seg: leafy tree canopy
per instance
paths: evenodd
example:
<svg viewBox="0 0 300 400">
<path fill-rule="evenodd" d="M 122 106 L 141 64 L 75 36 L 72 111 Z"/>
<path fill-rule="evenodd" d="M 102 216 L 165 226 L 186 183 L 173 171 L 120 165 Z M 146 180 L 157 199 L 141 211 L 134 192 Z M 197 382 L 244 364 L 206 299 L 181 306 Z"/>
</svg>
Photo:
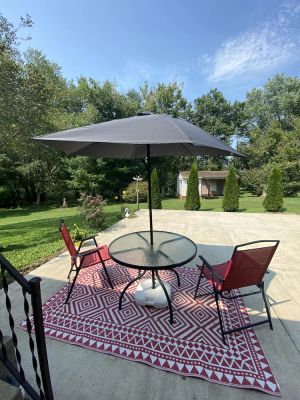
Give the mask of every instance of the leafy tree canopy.
<svg viewBox="0 0 300 400">
<path fill-rule="evenodd" d="M 294 128 L 294 118 L 300 116 L 300 79 L 296 77 L 286 76 L 282 74 L 277 74 L 271 79 L 260 89 L 254 89 L 247 93 L 246 110 L 249 120 L 250 127 L 265 130 L 272 125 L 274 121 L 277 121 L 280 127 L 285 130 L 289 130 Z"/>
</svg>

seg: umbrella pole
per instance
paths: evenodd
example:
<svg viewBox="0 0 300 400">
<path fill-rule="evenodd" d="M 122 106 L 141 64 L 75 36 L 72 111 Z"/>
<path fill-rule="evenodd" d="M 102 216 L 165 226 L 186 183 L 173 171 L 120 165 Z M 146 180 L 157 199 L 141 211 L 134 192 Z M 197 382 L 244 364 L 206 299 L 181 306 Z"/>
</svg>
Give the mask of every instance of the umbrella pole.
<svg viewBox="0 0 300 400">
<path fill-rule="evenodd" d="M 152 207 L 151 188 L 151 171 L 150 152 L 150 146 L 151 145 L 147 144 L 147 167 L 148 185 L 148 189 L 149 211 L 150 229 L 150 233 L 151 245 L 153 245 L 153 233 L 152 214 Z"/>
</svg>

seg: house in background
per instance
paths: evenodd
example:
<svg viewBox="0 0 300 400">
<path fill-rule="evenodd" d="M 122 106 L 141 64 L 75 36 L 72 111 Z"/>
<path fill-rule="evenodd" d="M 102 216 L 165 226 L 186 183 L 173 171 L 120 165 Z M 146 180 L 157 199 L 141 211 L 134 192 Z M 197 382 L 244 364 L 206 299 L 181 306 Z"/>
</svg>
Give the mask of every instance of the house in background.
<svg viewBox="0 0 300 400">
<path fill-rule="evenodd" d="M 228 175 L 228 171 L 198 171 L 199 187 L 199 196 L 206 198 L 210 198 L 224 195 L 224 188 L 226 179 Z M 188 178 L 190 171 L 181 171 L 178 176 L 177 183 L 177 194 L 179 198 L 185 198 L 187 193 Z"/>
</svg>

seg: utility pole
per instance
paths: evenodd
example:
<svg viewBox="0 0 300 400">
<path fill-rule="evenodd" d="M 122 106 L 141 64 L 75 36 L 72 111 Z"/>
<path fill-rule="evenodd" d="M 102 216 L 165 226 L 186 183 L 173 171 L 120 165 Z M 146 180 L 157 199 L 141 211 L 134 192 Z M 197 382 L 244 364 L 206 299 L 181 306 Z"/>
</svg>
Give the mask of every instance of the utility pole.
<svg viewBox="0 0 300 400">
<path fill-rule="evenodd" d="M 139 175 L 135 177 L 132 178 L 136 181 L 136 189 L 137 201 L 137 205 L 139 211 L 139 183 L 142 179 L 143 178 Z"/>
</svg>

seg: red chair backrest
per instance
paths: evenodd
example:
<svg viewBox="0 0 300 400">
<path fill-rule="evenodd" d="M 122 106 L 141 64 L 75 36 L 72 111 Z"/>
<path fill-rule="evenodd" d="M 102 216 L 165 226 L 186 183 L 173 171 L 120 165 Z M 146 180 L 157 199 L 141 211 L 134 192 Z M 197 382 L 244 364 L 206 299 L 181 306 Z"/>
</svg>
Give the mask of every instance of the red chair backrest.
<svg viewBox="0 0 300 400">
<path fill-rule="evenodd" d="M 75 256 L 77 253 L 77 251 L 73 242 L 71 238 L 68 230 L 64 222 L 62 221 L 61 220 L 60 231 L 61 235 L 69 252 L 71 256 Z"/>
<path fill-rule="evenodd" d="M 244 250 L 237 250 L 241 247 L 252 244 L 252 243 L 236 246 L 226 272 L 222 286 L 222 291 L 253 285 L 257 285 L 261 284 L 265 273 L 278 246 L 279 241 L 273 241 L 277 243 L 271 246 L 246 249 Z M 267 243 L 263 241 L 254 242 L 257 243 Z"/>
</svg>

